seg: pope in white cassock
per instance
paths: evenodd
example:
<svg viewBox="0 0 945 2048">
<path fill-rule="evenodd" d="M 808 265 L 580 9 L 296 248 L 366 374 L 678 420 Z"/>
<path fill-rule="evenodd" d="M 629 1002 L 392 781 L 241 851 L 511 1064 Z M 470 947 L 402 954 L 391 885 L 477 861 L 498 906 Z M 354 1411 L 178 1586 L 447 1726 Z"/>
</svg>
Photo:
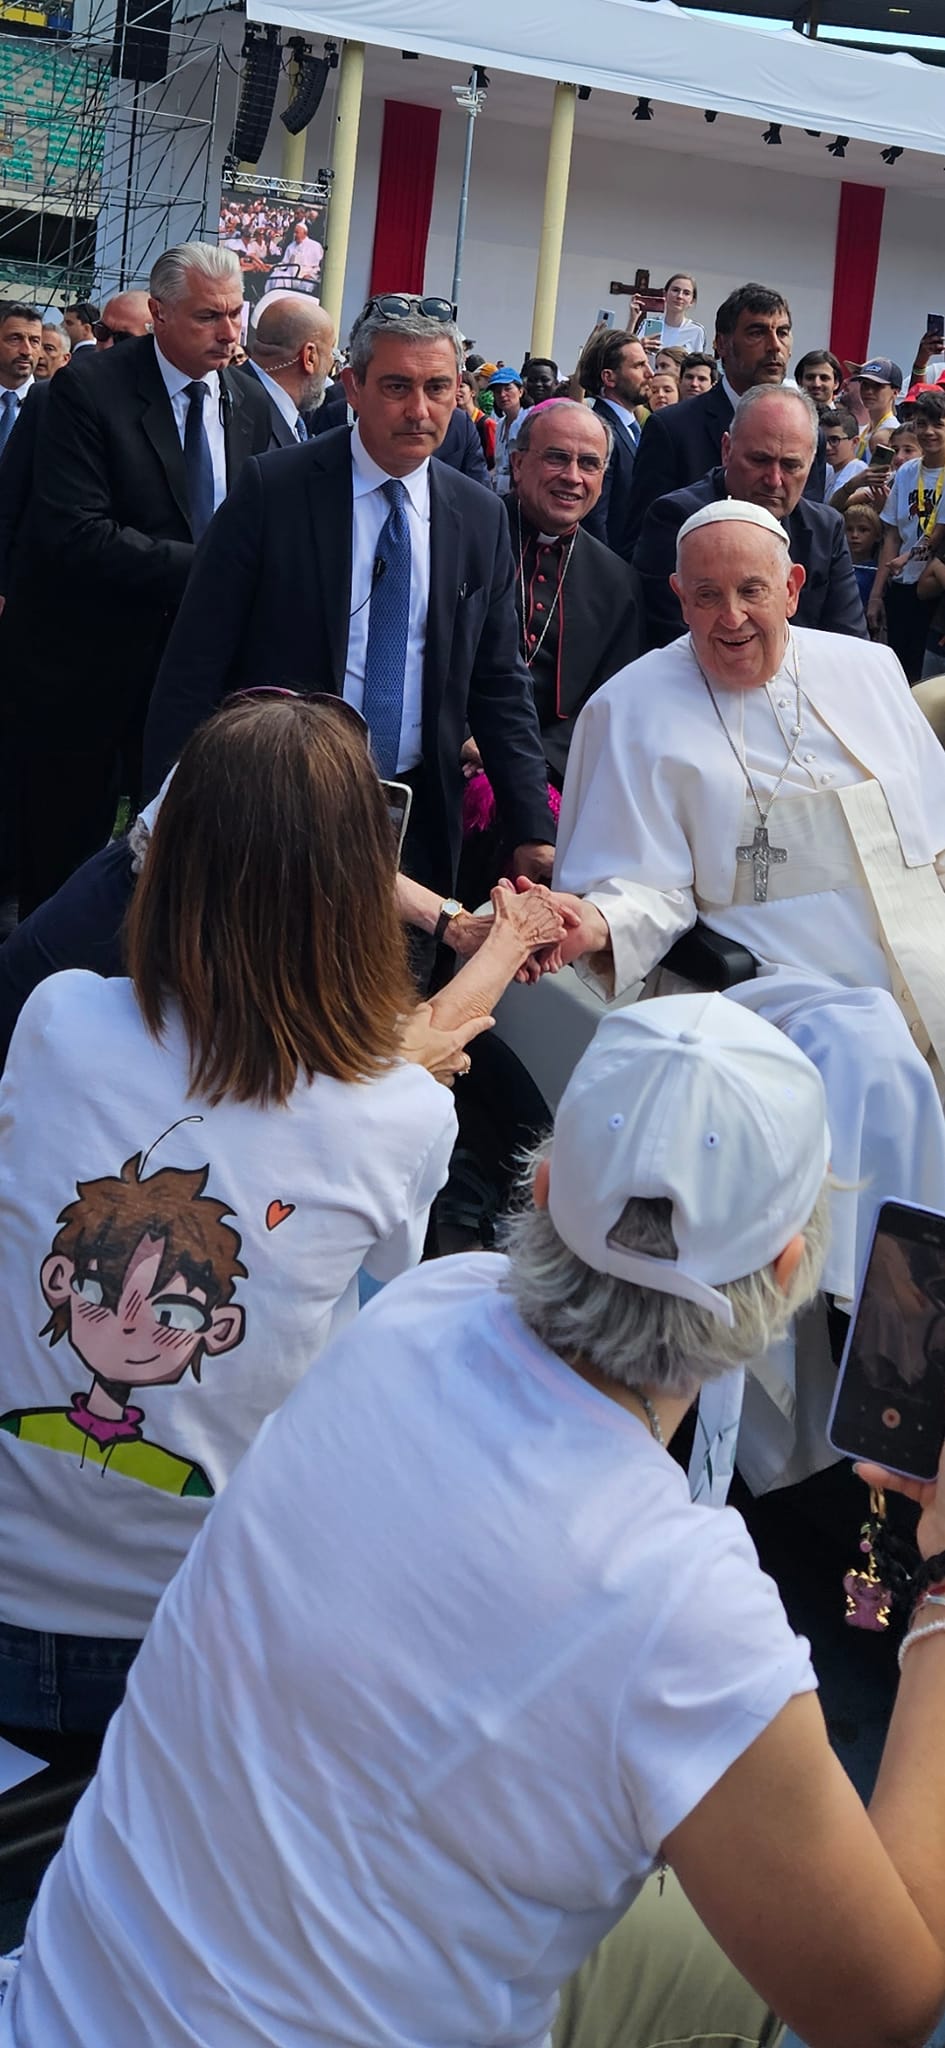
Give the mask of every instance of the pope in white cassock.
<svg viewBox="0 0 945 2048">
<path fill-rule="evenodd" d="M 758 976 L 727 993 L 785 1031 L 817 1065 L 826 1087 L 834 1175 L 859 1191 L 836 1193 L 825 1287 L 843 1301 L 852 1296 L 878 1199 L 898 1198 L 945 1210 L 945 1122 L 938 1094 L 945 1058 L 945 753 L 913 699 L 900 666 L 888 649 L 790 625 L 805 572 L 790 561 L 784 528 L 758 506 L 727 499 L 702 509 L 680 528 L 674 584 L 690 634 L 617 673 L 588 703 L 576 726 L 563 792 L 554 887 L 581 899 L 581 926 L 566 951 L 606 997 L 631 995 L 695 918 L 751 949 Z M 755 1427 L 755 1443 L 739 1443 L 739 1463 L 756 1490 L 802 1476 L 829 1458 L 822 1436 L 830 1367 L 826 1358 L 808 1444 L 797 1457 L 793 1388 L 761 1375 L 781 1415 L 779 1428 Z"/>
</svg>

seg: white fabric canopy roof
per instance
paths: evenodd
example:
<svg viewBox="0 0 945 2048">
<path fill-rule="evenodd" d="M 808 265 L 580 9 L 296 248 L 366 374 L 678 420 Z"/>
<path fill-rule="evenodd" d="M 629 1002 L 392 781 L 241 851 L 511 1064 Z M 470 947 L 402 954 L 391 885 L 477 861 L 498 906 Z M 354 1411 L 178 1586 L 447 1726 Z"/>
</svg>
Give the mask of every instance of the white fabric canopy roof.
<svg viewBox="0 0 945 2048">
<path fill-rule="evenodd" d="M 945 153 L 945 94 L 942 71 L 903 55 L 880 56 L 808 39 L 787 29 L 774 33 L 717 21 L 679 8 L 670 0 L 524 0 L 477 0 L 474 10 L 463 0 L 247 0 L 250 18 L 289 27 L 294 33 L 330 35 L 456 61 L 458 83 L 473 64 L 679 104 L 922 151 Z"/>
</svg>

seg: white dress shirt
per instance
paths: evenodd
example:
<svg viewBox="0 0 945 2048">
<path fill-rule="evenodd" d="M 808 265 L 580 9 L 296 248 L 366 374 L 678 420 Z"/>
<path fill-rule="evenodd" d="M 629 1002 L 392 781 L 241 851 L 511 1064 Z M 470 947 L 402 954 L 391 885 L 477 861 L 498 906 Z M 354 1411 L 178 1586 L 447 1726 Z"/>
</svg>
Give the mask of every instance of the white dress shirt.
<svg viewBox="0 0 945 2048">
<path fill-rule="evenodd" d="M 17 402 L 14 414 L 14 426 L 17 421 L 24 402 L 35 381 L 35 377 L 31 374 L 25 382 L 15 387 L 0 387 L 0 399 L 4 398 L 6 390 L 13 388 Z"/>
<path fill-rule="evenodd" d="M 608 406 L 632 443 L 634 449 L 638 448 L 641 432 L 640 424 L 632 410 L 609 394 L 601 394 L 603 402 Z"/>
<path fill-rule="evenodd" d="M 250 365 L 253 373 L 259 380 L 291 430 L 295 435 L 300 416 L 298 409 L 291 397 L 283 388 L 256 363 Z"/>
<path fill-rule="evenodd" d="M 198 380 L 207 386 L 208 398 L 203 405 L 203 422 L 209 446 L 214 480 L 214 510 L 218 509 L 227 494 L 227 480 L 225 438 L 221 409 L 221 391 L 219 375 L 216 371 L 208 371 L 202 379 L 193 379 L 168 361 L 155 339 L 154 344 L 157 363 L 169 396 L 182 448 L 184 444 L 187 413 L 191 401 L 185 395 L 187 385 Z"/>
<path fill-rule="evenodd" d="M 352 558 L 350 597 L 351 610 L 343 696 L 358 710 L 362 711 L 371 599 L 377 544 L 391 508 L 382 489 L 390 476 L 368 455 L 356 424 L 351 437 L 353 496 Z M 404 479 L 411 550 L 411 583 L 404 694 L 397 770 L 400 775 L 418 765 L 422 754 L 422 678 L 430 579 L 430 504 L 429 459 Z"/>
</svg>

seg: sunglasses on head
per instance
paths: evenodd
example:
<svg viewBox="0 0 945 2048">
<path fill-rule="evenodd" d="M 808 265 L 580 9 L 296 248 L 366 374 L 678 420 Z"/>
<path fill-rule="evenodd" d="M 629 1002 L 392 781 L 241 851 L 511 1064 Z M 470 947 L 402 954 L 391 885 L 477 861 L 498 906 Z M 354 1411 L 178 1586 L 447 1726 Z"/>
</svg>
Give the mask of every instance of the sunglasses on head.
<svg viewBox="0 0 945 2048">
<path fill-rule="evenodd" d="M 438 297 L 419 297 L 412 295 L 387 293 L 374 296 L 368 303 L 362 316 L 363 321 L 372 316 L 393 320 L 405 318 L 412 313 L 418 313 L 447 325 L 455 321 L 457 309 L 453 303 Z"/>
</svg>

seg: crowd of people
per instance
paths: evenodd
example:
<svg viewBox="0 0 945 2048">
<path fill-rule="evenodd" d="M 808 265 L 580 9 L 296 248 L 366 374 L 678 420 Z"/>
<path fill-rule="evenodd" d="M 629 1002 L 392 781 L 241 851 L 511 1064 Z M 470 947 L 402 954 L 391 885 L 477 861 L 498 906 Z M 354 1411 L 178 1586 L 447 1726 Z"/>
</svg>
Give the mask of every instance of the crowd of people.
<svg viewBox="0 0 945 2048">
<path fill-rule="evenodd" d="M 811 1658 L 728 1495 L 799 1499 L 836 1465 L 825 1418 L 879 1199 L 945 1210 L 945 383 L 925 335 L 908 380 L 888 357 L 847 364 L 814 346 L 795 364 L 791 309 L 777 288 L 737 283 L 704 327 L 689 274 L 590 335 L 569 377 L 551 359 L 485 360 L 463 337 L 448 299 L 393 291 L 369 299 L 340 347 L 314 290 L 265 294 L 245 323 L 245 272 L 322 251 L 300 210 L 240 208 L 219 243 L 166 250 L 143 289 L 73 306 L 52 326 L 28 300 L 0 303 L 0 700 L 5 754 L 0 965 L 0 1519 L 0 1725 L 27 1746 L 50 1730 L 108 1738 L 14 1954 L 0 1962 L 3 2048 L 295 2048 L 295 2043 L 536 2048 L 776 2043 L 786 2022 L 813 2048 L 921 2048 L 945 2005 L 944 1792 L 937 1741 L 945 1682 L 945 1487 L 867 1469 L 837 1494 L 835 1544 L 856 1546 L 868 1485 L 901 1496 L 902 1681 L 868 1810 L 830 1749 Z M 496 1189 L 451 1257 L 458 1165 L 488 1124 L 518 1185 L 503 1219 Z M 511 998 L 530 1017 L 536 1069 L 563 1068 L 544 1092 L 492 1026 Z"/>
</svg>

